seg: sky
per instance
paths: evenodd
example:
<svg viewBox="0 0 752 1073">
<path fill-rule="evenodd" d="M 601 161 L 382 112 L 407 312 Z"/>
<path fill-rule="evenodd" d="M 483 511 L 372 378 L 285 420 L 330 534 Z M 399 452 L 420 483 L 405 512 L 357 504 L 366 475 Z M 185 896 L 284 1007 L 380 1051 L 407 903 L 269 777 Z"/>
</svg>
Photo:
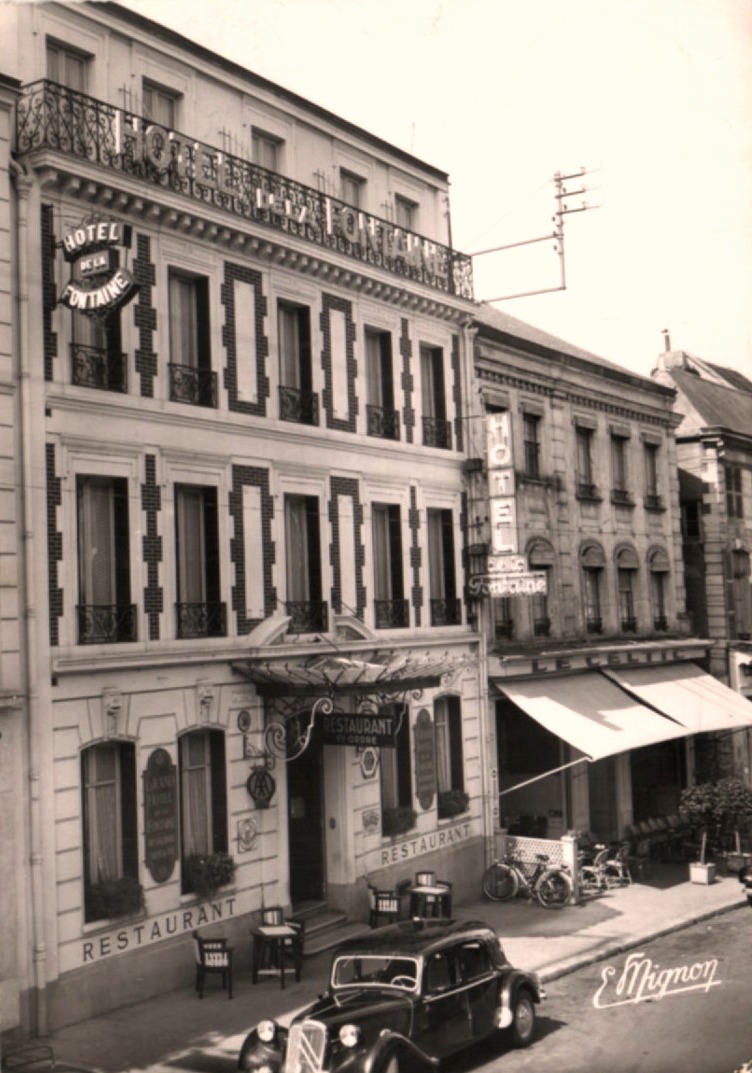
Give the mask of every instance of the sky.
<svg viewBox="0 0 752 1073">
<path fill-rule="evenodd" d="M 386 0 L 121 0 L 126 5 L 320 105 L 449 174 L 453 246 L 474 256 L 475 296 L 512 315 L 634 371 L 648 374 L 669 335 L 671 346 L 752 375 L 752 4 L 747 0 Z M 575 176 L 566 182 L 568 214 L 564 218 L 564 277 L 553 239 L 554 175 Z M 493 253 L 480 252 L 537 238 L 544 240 Z M 506 298 L 527 291 L 546 291 L 533 297 Z"/>
</svg>

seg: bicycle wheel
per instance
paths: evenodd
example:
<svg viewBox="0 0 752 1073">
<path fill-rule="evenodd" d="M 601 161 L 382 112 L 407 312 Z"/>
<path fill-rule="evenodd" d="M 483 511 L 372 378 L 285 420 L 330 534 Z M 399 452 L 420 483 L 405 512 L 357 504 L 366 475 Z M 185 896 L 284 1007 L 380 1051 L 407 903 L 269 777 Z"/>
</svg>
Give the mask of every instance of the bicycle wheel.
<svg viewBox="0 0 752 1073">
<path fill-rule="evenodd" d="M 510 866 L 495 861 L 484 873 L 482 883 L 484 893 L 490 899 L 496 901 L 507 901 L 516 895 L 519 885 L 519 881 L 516 873 Z"/>
<path fill-rule="evenodd" d="M 573 887 L 571 879 L 566 873 L 557 869 L 550 869 L 543 873 L 538 882 L 535 892 L 538 900 L 543 907 L 550 909 L 560 909 L 569 903 Z"/>
</svg>

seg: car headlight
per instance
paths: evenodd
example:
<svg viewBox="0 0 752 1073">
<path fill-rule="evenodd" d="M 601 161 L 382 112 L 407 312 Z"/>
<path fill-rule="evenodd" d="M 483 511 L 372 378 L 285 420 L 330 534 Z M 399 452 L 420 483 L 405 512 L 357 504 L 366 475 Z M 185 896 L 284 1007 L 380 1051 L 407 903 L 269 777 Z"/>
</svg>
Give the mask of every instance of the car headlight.
<svg viewBox="0 0 752 1073">
<path fill-rule="evenodd" d="M 273 1020 L 262 1020 L 257 1027 L 257 1033 L 258 1037 L 262 1042 L 269 1043 L 275 1039 L 277 1026 Z"/>
<path fill-rule="evenodd" d="M 361 1032 L 359 1027 L 353 1024 L 346 1024 L 341 1027 L 339 1033 L 340 1042 L 346 1047 L 352 1047 L 356 1046 L 360 1039 Z"/>
</svg>

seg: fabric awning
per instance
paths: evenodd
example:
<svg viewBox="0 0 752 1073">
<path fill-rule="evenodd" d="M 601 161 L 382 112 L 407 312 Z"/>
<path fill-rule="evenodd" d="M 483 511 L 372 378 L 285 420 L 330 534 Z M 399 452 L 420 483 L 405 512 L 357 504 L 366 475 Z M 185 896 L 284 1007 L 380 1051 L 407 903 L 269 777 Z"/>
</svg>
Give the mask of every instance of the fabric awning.
<svg viewBox="0 0 752 1073">
<path fill-rule="evenodd" d="M 577 675 L 529 680 L 496 682 L 497 688 L 545 728 L 569 743 L 592 761 L 657 742 L 686 736 L 689 732 L 685 726 L 644 706 L 598 672 L 589 672 Z"/>
<path fill-rule="evenodd" d="M 691 734 L 720 730 L 731 730 L 752 727 L 752 703 L 691 663 L 684 662 L 644 668 L 603 669 L 603 674 L 638 700 L 647 704 L 680 723 Z"/>
</svg>

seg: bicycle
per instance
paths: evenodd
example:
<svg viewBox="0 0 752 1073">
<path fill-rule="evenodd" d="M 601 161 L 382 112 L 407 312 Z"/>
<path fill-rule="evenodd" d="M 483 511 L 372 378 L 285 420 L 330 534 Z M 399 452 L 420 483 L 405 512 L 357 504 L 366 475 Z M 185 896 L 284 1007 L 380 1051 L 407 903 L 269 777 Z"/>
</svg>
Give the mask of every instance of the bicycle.
<svg viewBox="0 0 752 1073">
<path fill-rule="evenodd" d="M 550 909 L 560 909 L 569 903 L 573 892 L 573 881 L 567 870 L 562 866 L 548 866 L 549 856 L 536 854 L 536 863 L 531 874 L 526 874 L 523 863 L 510 856 L 495 860 L 485 872 L 482 881 L 483 892 L 492 901 L 508 901 L 520 892 L 531 899 L 535 898 L 541 906 Z"/>
</svg>

